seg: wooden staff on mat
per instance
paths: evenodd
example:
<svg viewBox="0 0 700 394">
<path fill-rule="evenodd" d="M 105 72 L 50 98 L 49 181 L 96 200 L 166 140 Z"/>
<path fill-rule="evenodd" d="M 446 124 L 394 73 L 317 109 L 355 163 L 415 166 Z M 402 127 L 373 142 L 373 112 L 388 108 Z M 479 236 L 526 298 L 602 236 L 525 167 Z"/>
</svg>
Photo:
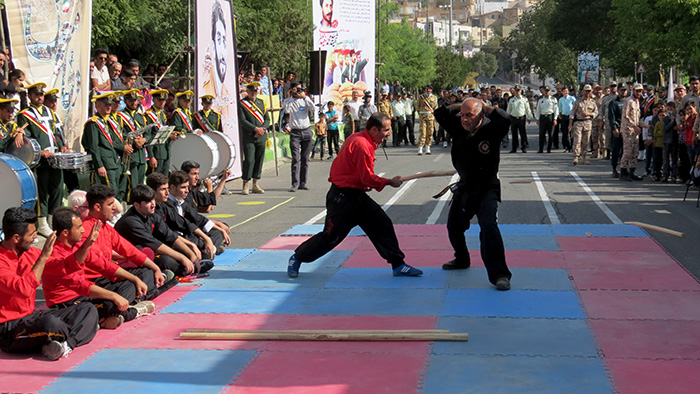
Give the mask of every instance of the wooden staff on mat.
<svg viewBox="0 0 700 394">
<path fill-rule="evenodd" d="M 658 231 L 666 234 L 673 235 L 679 237 L 684 237 L 684 233 L 658 226 L 634 221 L 628 221 L 623 224 L 634 225 L 643 228 Z"/>
<path fill-rule="evenodd" d="M 457 173 L 454 169 L 450 171 L 431 171 L 400 177 L 403 182 L 414 179 L 434 177 L 452 176 Z"/>
<path fill-rule="evenodd" d="M 189 330 L 180 333 L 180 339 L 189 340 L 262 340 L 317 341 L 468 341 L 468 333 L 451 333 L 446 330 L 251 330 Z"/>
</svg>

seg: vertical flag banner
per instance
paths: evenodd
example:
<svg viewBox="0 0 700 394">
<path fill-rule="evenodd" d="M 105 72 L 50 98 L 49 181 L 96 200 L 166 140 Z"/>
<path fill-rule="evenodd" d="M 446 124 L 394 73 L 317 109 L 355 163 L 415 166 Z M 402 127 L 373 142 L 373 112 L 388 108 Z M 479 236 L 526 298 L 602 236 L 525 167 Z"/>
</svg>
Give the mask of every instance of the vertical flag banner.
<svg viewBox="0 0 700 394">
<path fill-rule="evenodd" d="M 197 0 L 195 10 L 196 30 L 196 85 L 197 107 L 201 109 L 201 103 L 198 98 L 204 95 L 211 95 L 215 97 L 212 108 L 221 114 L 223 131 L 234 143 L 235 160 L 231 169 L 233 177 L 240 177 L 242 173 L 239 129 L 238 124 L 238 86 L 236 60 L 237 53 L 233 17 L 233 7 L 230 1 L 224 0 Z"/>
<path fill-rule="evenodd" d="M 87 117 L 89 89 L 89 71 L 91 36 L 91 0 L 6 0 L 12 56 L 15 67 L 24 71 L 27 84 L 42 82 L 48 84 L 46 89 L 59 88 L 57 115 L 62 119 L 67 145 L 71 150 L 79 151 L 83 125 Z"/>
<path fill-rule="evenodd" d="M 353 89 L 361 92 L 374 90 L 375 68 L 375 0 L 313 0 L 314 36 L 314 49 L 328 51 L 325 66 L 325 78 L 323 86 L 322 102 L 332 101 L 339 103 L 350 99 Z"/>
<path fill-rule="evenodd" d="M 581 83 L 600 83 L 600 55 L 598 54 L 585 52 L 578 55 L 578 81 Z"/>
</svg>

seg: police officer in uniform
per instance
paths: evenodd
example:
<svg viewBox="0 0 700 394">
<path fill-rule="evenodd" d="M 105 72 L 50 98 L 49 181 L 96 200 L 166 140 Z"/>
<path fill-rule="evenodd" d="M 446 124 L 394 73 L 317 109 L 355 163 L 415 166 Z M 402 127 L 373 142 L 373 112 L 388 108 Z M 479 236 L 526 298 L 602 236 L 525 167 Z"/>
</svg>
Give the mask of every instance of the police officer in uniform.
<svg viewBox="0 0 700 394">
<path fill-rule="evenodd" d="M 223 132 L 221 118 L 221 114 L 212 109 L 212 107 L 214 96 L 210 95 L 205 95 L 200 97 L 202 106 L 202 109 L 196 112 L 193 116 L 192 123 L 194 127 L 206 132 L 216 131 Z"/>
<path fill-rule="evenodd" d="M 247 195 L 249 192 L 249 183 L 252 178 L 252 192 L 261 194 L 265 192 L 259 185 L 264 158 L 267 139 L 267 130 L 270 125 L 270 117 L 263 100 L 257 98 L 260 83 L 255 81 L 245 85 L 247 93 L 247 97 L 240 100 L 238 106 L 238 115 L 240 124 L 243 149 L 242 178 L 243 179 L 242 194 Z"/>
<path fill-rule="evenodd" d="M 431 154 L 430 147 L 432 140 L 432 136 L 435 129 L 435 118 L 433 114 L 438 107 L 437 97 L 431 93 L 433 89 L 431 85 L 427 85 L 424 91 L 414 103 L 419 113 L 420 125 L 420 134 L 418 142 L 418 155 L 422 155 L 424 152 L 424 145 L 426 154 Z"/>
<path fill-rule="evenodd" d="M 573 165 L 577 165 L 581 160 L 581 163 L 586 165 L 590 164 L 586 157 L 588 150 L 588 143 L 592 128 L 593 120 L 598 116 L 598 107 L 595 101 L 591 98 L 592 90 L 591 85 L 587 84 L 583 87 L 582 96 L 575 101 L 571 113 L 567 127 L 569 132 L 572 132 L 573 142 L 572 150 L 573 154 Z"/>
<path fill-rule="evenodd" d="M 145 180 L 146 163 L 145 144 L 152 135 L 152 129 L 146 130 L 143 133 L 133 137 L 127 135 L 139 129 L 146 125 L 146 120 L 143 114 L 139 112 L 139 106 L 140 100 L 144 97 L 139 95 L 137 88 L 123 92 L 125 108 L 117 113 L 117 120 L 124 134 L 125 142 L 129 142 L 133 150 L 128 159 L 127 186 L 127 198 L 132 188 L 136 185 L 143 184 Z"/>
<path fill-rule="evenodd" d="M 552 143 L 552 128 L 556 126 L 559 113 L 557 99 L 551 96 L 550 93 L 551 89 L 547 86 L 543 86 L 543 96 L 538 101 L 535 113 L 535 117 L 539 128 L 539 146 L 538 153 L 543 153 L 546 140 L 547 143 L 547 153 L 551 153 Z"/>
<path fill-rule="evenodd" d="M 86 152 L 91 154 L 95 169 L 92 175 L 91 183 L 106 185 L 114 189 L 118 193 L 117 188 L 121 183 L 123 172 L 121 164 L 121 156 L 117 152 L 116 145 L 118 145 L 119 137 L 114 129 L 115 125 L 113 120 L 109 117 L 112 107 L 112 102 L 118 98 L 113 92 L 106 92 L 98 95 L 94 95 L 92 99 L 97 114 L 91 118 L 85 123 L 81 143 Z M 123 151 L 123 140 L 120 147 Z"/>
<path fill-rule="evenodd" d="M 180 137 L 177 132 L 173 132 L 166 143 L 162 144 L 150 145 L 146 148 L 148 155 L 148 165 L 147 174 L 158 172 L 168 176 L 170 169 L 170 155 L 171 151 L 170 146 L 171 142 Z M 153 105 L 145 114 L 147 124 L 155 124 L 157 128 L 168 124 L 168 120 L 164 110 L 164 106 L 168 96 L 168 91 L 164 89 L 150 90 L 153 100 Z M 157 134 L 157 131 L 155 128 L 152 132 L 153 137 Z"/>
<path fill-rule="evenodd" d="M 51 167 L 47 159 L 57 152 L 69 152 L 56 132 L 54 119 L 49 108 L 43 105 L 44 101 L 44 89 L 47 85 L 41 81 L 25 87 L 31 105 L 17 114 L 17 124 L 21 127 L 26 125 L 27 137 L 35 139 L 39 144 L 41 149 L 41 159 L 35 170 L 37 181 L 39 203 L 38 208 L 38 233 L 46 237 L 53 232 L 48 224 L 47 217 L 52 214 L 54 210 L 62 205 L 64 186 L 62 170 Z"/>
</svg>

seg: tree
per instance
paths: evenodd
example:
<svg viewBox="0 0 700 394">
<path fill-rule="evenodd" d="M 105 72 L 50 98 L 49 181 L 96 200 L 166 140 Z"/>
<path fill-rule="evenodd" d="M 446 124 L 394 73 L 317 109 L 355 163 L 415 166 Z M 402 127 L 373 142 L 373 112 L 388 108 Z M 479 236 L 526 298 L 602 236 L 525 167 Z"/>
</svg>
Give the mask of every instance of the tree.
<svg viewBox="0 0 700 394">
<path fill-rule="evenodd" d="M 498 69 L 498 61 L 495 55 L 481 51 L 475 53 L 471 59 L 473 64 L 474 71 L 484 76 L 489 77 L 493 77 Z"/>
<path fill-rule="evenodd" d="M 436 47 L 435 55 L 436 73 L 432 80 L 432 84 L 435 89 L 450 89 L 462 85 L 467 75 L 472 69 L 471 61 L 460 54 L 456 54 L 447 48 Z"/>
<path fill-rule="evenodd" d="M 383 64 L 380 69 L 381 79 L 392 80 L 399 80 L 403 86 L 411 88 L 418 88 L 430 83 L 434 76 L 435 70 L 435 48 L 432 42 L 426 40 L 422 31 L 412 28 L 406 23 L 383 25 L 381 33 L 381 60 Z"/>
</svg>

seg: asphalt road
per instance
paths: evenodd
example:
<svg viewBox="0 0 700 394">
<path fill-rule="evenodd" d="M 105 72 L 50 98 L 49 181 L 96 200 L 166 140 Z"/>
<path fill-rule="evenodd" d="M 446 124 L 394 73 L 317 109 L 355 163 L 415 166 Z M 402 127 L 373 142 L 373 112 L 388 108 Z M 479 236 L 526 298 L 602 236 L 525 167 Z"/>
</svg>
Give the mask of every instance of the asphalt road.
<svg viewBox="0 0 700 394">
<path fill-rule="evenodd" d="M 500 172 L 503 202 L 499 207 L 499 223 L 515 224 L 610 224 L 635 221 L 656 225 L 684 233 L 682 238 L 650 230 L 649 234 L 697 278 L 700 274 L 700 263 L 696 249 L 700 244 L 700 208 L 695 207 L 697 189 L 692 189 L 688 201 L 682 202 L 686 185 L 654 183 L 649 180 L 637 182 L 623 182 L 612 178 L 609 161 L 592 158 L 592 164 L 573 166 L 571 156 L 561 150 L 548 154 L 537 154 L 534 148 L 525 153 L 509 154 L 507 149 L 502 149 Z M 228 187 L 237 194 L 222 197 L 212 214 L 226 216 L 223 220 L 232 226 L 232 248 L 256 248 L 293 226 L 297 224 L 322 223 L 331 161 L 321 161 L 317 158 L 310 163 L 308 191 L 289 192 L 290 182 L 290 168 L 288 162 L 281 166 L 277 177 L 274 168 L 264 171 L 261 184 L 266 191 L 264 195 L 252 194 L 245 196 L 240 194 L 241 180 L 230 181 Z M 388 187 L 382 192 L 371 191 L 372 198 L 384 207 L 395 224 L 445 224 L 447 219 L 448 201 L 439 202 L 431 197 L 450 182 L 450 177 L 419 179 L 413 182 L 407 182 L 399 188 Z M 410 146 L 403 147 L 386 147 L 387 159 L 381 149 L 377 150 L 376 173 L 389 177 L 433 170 L 451 170 L 450 147 L 433 146 L 432 155 L 417 156 L 417 148 Z M 530 146 L 537 147 L 537 134 L 533 123 L 528 129 Z"/>
</svg>

